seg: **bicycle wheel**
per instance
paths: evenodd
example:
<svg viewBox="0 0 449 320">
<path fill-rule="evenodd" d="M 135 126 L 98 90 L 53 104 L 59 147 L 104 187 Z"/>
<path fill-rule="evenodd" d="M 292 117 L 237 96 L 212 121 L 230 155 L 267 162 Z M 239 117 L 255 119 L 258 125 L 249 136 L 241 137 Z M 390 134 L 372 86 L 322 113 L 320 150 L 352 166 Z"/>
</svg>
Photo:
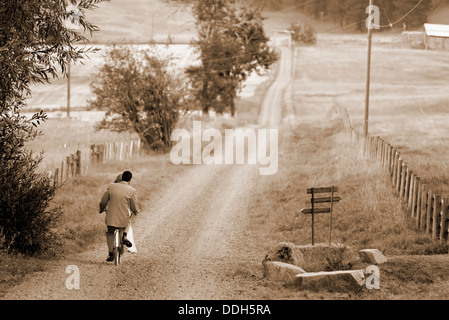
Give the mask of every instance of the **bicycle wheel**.
<svg viewBox="0 0 449 320">
<path fill-rule="evenodd" d="M 114 232 L 114 245 L 113 249 L 114 261 L 115 265 L 119 265 L 120 263 L 120 243 L 121 245 L 120 236 L 120 232 L 117 228 Z"/>
</svg>

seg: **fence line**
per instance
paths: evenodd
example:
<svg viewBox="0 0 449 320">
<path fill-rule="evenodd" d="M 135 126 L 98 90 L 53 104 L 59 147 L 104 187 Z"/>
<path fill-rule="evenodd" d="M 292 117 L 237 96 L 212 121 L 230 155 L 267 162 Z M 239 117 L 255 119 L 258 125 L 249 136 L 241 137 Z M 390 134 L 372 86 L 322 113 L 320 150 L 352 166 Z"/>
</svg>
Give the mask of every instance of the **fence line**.
<svg viewBox="0 0 449 320">
<path fill-rule="evenodd" d="M 394 146 L 383 140 L 381 137 L 368 135 L 367 139 L 353 128 L 351 119 L 347 110 L 342 108 L 339 111 L 340 115 L 344 122 L 347 134 L 351 142 L 366 150 L 366 156 L 380 163 L 385 172 L 389 175 L 394 192 L 403 202 L 410 216 L 415 222 L 416 228 L 421 230 L 431 237 L 435 240 L 448 241 L 449 213 L 449 199 L 445 198 L 429 189 L 427 185 L 421 181 L 420 176 L 409 168 L 404 160 Z"/>
<path fill-rule="evenodd" d="M 88 151 L 89 155 L 83 158 L 80 150 L 72 154 L 68 155 L 64 161 L 61 161 L 61 166 L 49 171 L 48 175 L 55 187 L 61 186 L 64 182 L 69 180 L 76 176 L 81 176 L 83 172 L 88 172 L 84 169 L 91 165 L 95 165 L 103 163 L 110 160 L 123 161 L 132 158 L 141 156 L 141 139 L 133 140 L 126 142 L 108 142 L 101 144 L 90 144 Z"/>
</svg>

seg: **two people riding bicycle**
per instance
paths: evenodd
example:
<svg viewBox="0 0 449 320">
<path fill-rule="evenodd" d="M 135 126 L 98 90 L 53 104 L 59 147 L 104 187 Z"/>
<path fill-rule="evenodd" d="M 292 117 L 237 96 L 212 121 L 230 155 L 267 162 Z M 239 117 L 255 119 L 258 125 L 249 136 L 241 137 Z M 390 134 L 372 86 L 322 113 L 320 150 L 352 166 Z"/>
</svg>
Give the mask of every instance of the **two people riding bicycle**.
<svg viewBox="0 0 449 320">
<path fill-rule="evenodd" d="M 137 191 L 129 185 L 132 178 L 132 174 L 130 171 L 126 171 L 117 177 L 114 183 L 110 184 L 101 199 L 100 206 L 100 214 L 106 212 L 105 222 L 107 227 L 106 237 L 109 255 L 106 261 L 111 262 L 113 261 L 113 254 L 114 232 L 117 229 L 123 232 L 122 243 L 128 247 L 132 247 L 132 243 L 128 240 L 127 236 L 131 225 L 131 218 L 133 214 L 138 216 L 139 212 L 137 197 Z"/>
</svg>

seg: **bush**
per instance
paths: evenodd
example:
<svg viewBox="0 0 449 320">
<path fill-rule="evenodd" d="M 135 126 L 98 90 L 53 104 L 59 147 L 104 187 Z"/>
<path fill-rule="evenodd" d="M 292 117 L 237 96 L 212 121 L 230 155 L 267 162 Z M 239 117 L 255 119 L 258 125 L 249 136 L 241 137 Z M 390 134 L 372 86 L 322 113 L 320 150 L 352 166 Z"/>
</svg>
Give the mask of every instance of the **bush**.
<svg viewBox="0 0 449 320">
<path fill-rule="evenodd" d="M 160 150 L 171 145 L 170 137 L 179 116 L 180 111 L 186 108 L 185 98 L 186 94 L 186 86 L 182 78 L 174 73 L 171 58 L 166 54 L 157 52 L 156 46 L 150 46 L 149 50 L 139 50 L 128 47 L 113 47 L 106 55 L 106 62 L 95 75 L 91 85 L 95 97 L 89 104 L 91 108 L 106 109 L 107 111 L 104 119 L 96 125 L 96 129 L 105 129 L 118 132 L 124 132 L 128 131 L 137 133 L 150 149 Z"/>
<path fill-rule="evenodd" d="M 45 251 L 48 245 L 56 242 L 57 234 L 51 231 L 62 213 L 61 208 L 49 208 L 55 192 L 55 188 L 47 176 L 37 173 L 37 168 L 42 159 L 42 154 L 33 158 L 32 152 L 24 149 L 24 143 L 34 138 L 38 134 L 31 129 L 33 122 L 21 116 L 17 116 L 2 117 L 0 123 L 0 130 L 1 134 L 0 145 L 2 152 L 0 158 L 0 202 L 0 237 L 8 253 L 13 252 L 32 254 Z"/>
<path fill-rule="evenodd" d="M 314 29 L 308 24 L 300 25 L 302 24 L 297 23 L 296 24 L 292 24 L 289 30 L 294 32 L 292 36 L 292 39 L 297 42 L 305 44 L 315 44 L 316 42 L 316 33 Z"/>
</svg>

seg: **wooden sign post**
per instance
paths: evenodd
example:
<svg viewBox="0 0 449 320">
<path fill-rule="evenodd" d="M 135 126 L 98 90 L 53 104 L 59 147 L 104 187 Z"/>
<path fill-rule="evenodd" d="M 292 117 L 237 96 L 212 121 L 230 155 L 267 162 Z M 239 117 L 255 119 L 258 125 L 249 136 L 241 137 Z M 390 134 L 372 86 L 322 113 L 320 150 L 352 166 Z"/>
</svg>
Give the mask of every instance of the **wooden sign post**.
<svg viewBox="0 0 449 320">
<path fill-rule="evenodd" d="M 339 197 L 335 197 L 333 193 L 338 192 L 338 187 L 328 187 L 326 188 L 313 188 L 307 189 L 307 194 L 311 194 L 311 201 L 312 209 L 302 209 L 300 213 L 307 214 L 311 214 L 312 218 L 312 245 L 314 245 L 314 224 L 315 214 L 330 213 L 329 232 L 329 244 L 332 240 L 332 224 L 333 204 L 338 202 L 342 199 Z M 315 208 L 315 204 L 322 204 L 324 203 L 330 203 L 330 208 Z M 315 194 L 321 194 L 323 193 L 331 193 L 330 197 L 315 198 Z"/>
</svg>

